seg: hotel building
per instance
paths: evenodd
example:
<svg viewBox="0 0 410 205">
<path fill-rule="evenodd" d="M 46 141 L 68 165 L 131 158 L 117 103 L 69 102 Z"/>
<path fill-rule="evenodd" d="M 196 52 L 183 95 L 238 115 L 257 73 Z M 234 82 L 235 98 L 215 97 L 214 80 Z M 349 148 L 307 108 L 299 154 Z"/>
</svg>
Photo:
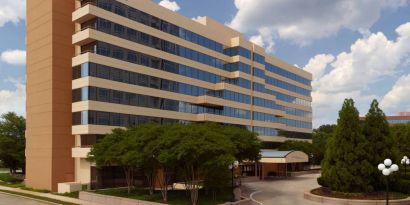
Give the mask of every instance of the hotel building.
<svg viewBox="0 0 410 205">
<path fill-rule="evenodd" d="M 95 141 L 114 128 L 149 122 L 167 123 L 214 122 L 242 126 L 257 133 L 266 148 L 271 148 L 287 139 L 310 140 L 312 130 L 311 85 L 312 75 L 266 53 L 264 49 L 250 42 L 240 33 L 207 17 L 193 20 L 164 8 L 149 0 L 44 0 L 40 1 L 27 1 L 27 144 L 26 152 L 27 162 L 27 186 L 57 191 L 59 183 L 72 182 L 88 184 L 94 180 L 96 168 L 85 159 Z"/>
</svg>

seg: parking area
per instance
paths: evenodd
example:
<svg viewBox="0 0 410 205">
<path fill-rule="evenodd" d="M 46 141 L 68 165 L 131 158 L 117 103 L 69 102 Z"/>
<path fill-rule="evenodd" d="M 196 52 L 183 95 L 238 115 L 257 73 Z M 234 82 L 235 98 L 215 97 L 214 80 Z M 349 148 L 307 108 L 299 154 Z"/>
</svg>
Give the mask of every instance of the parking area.
<svg viewBox="0 0 410 205">
<path fill-rule="evenodd" d="M 303 199 L 303 193 L 307 190 L 319 187 L 316 180 L 319 174 L 308 174 L 300 176 L 279 180 L 263 181 L 244 183 L 244 185 L 257 192 L 253 194 L 253 198 L 258 201 L 266 205 L 320 205 L 322 204 Z"/>
<path fill-rule="evenodd" d="M 21 197 L 7 194 L 1 193 L 0 194 L 0 205 L 50 205 L 50 203 L 42 203 L 42 202 L 31 199 Z"/>
</svg>

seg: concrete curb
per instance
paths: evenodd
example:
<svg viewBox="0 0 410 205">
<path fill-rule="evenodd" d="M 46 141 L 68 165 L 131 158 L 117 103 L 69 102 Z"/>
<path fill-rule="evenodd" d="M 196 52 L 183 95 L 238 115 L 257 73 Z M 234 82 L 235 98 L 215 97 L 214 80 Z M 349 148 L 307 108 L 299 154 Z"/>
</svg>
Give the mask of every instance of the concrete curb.
<svg viewBox="0 0 410 205">
<path fill-rule="evenodd" d="M 305 191 L 307 192 L 304 192 L 304 199 L 325 204 L 346 205 L 385 205 L 386 201 L 384 200 L 362 200 L 346 199 L 327 197 L 321 196 L 313 194 L 309 191 Z M 389 204 L 392 205 L 406 205 L 410 204 L 410 197 L 404 199 L 393 200 L 389 200 Z"/>
<path fill-rule="evenodd" d="M 16 194 L 8 193 L 9 192 L 4 192 L 0 191 L 0 194 L 8 195 L 13 196 L 20 198 L 28 199 L 31 200 L 36 201 L 46 204 L 60 205 L 57 203 L 55 203 L 39 199 L 35 198 L 33 198 L 29 197 Z"/>
</svg>

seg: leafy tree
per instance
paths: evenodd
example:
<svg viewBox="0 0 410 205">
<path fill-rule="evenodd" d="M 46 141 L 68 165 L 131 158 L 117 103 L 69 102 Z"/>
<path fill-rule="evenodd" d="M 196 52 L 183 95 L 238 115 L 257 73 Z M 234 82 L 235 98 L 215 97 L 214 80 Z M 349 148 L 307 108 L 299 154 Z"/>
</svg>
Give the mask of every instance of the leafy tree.
<svg viewBox="0 0 410 205">
<path fill-rule="evenodd" d="M 398 153 L 397 154 L 399 158 L 395 160 L 401 160 L 402 155 L 403 156 L 410 156 L 410 144 L 409 146 L 410 138 L 410 123 L 406 123 L 408 124 L 396 124 L 391 126 L 390 129 L 390 134 L 392 138 L 394 143 L 393 147 L 397 148 Z"/>
<path fill-rule="evenodd" d="M 3 165 L 9 168 L 11 173 L 15 173 L 18 168 L 22 168 L 25 174 L 25 135 L 26 125 L 24 117 L 18 116 L 12 112 L 1 115 L 0 128 L 0 160 L 2 161 Z"/>
<path fill-rule="evenodd" d="M 324 124 L 326 125 L 322 125 L 318 128 L 313 130 L 315 132 L 325 133 L 329 134 L 333 134 L 336 129 L 337 125 L 333 124 Z"/>
<path fill-rule="evenodd" d="M 235 159 L 234 155 L 235 151 L 235 147 L 229 138 L 226 137 L 221 133 L 213 129 L 209 129 L 209 126 L 202 124 L 189 124 L 191 125 L 179 126 L 175 126 L 165 133 L 168 140 L 170 140 L 171 144 L 175 145 L 168 153 L 169 157 L 181 162 L 183 173 L 186 179 L 186 184 L 191 196 L 191 201 L 193 205 L 196 205 L 198 200 L 198 191 L 201 186 L 201 181 L 213 170 L 227 169 L 228 165 L 232 163 Z"/>
<path fill-rule="evenodd" d="M 373 190 L 370 170 L 375 169 L 375 167 L 368 161 L 365 147 L 367 144 L 366 139 L 361 132 L 361 127 L 359 123 L 359 113 L 355 107 L 353 99 L 346 99 L 343 104 L 342 108 L 339 112 L 339 117 L 334 135 L 330 138 L 322 165 L 322 179 L 325 185 L 329 186 L 333 191 L 350 192 L 368 192 Z"/>
<path fill-rule="evenodd" d="M 96 163 L 97 167 L 110 166 L 118 166 L 122 167 L 125 176 L 128 189 L 128 193 L 130 193 L 133 186 L 134 180 L 134 172 L 138 164 L 138 159 L 134 154 L 133 156 L 133 151 L 137 150 L 135 144 L 130 140 L 130 136 L 128 131 L 123 129 L 117 128 L 118 129 L 113 129 L 111 134 L 106 135 L 102 140 L 95 144 L 88 155 L 89 160 Z"/>
<path fill-rule="evenodd" d="M 379 104 L 377 100 L 373 100 L 364 121 L 363 133 L 367 140 L 367 145 L 365 146 L 367 157 L 366 157 L 373 166 L 375 166 L 380 163 L 387 158 L 394 158 L 393 145 L 393 141 L 389 133 L 389 125 L 387 121 L 384 113 L 378 106 Z M 371 174 L 372 184 L 376 189 L 382 187 L 383 177 L 377 169 L 370 169 Z"/>
</svg>

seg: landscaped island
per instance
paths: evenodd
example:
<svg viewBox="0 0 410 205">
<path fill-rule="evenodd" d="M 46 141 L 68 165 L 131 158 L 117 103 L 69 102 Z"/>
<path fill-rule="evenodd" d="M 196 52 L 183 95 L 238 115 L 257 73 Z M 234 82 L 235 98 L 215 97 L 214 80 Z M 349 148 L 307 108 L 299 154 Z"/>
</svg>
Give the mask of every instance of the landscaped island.
<svg viewBox="0 0 410 205">
<path fill-rule="evenodd" d="M 305 198 L 325 203 L 329 203 L 339 201 L 336 199 L 346 199 L 353 203 L 357 200 L 382 200 L 389 199 L 396 200 L 394 204 L 410 203 L 409 195 L 410 191 L 410 179 L 403 170 L 398 171 L 398 165 L 394 164 L 400 161 L 401 157 L 408 154 L 408 146 L 402 146 L 404 139 L 410 139 L 410 125 L 389 126 L 384 113 L 378 106 L 378 102 L 374 100 L 364 120 L 360 120 L 358 111 L 355 107 L 352 99 L 346 99 L 341 110 L 339 112 L 339 117 L 336 128 L 332 136 L 328 140 L 324 159 L 322 162 L 321 177 L 318 178 L 318 182 L 322 187 L 310 191 L 305 194 Z M 359 203 L 371 204 L 373 202 L 363 201 Z"/>
</svg>

